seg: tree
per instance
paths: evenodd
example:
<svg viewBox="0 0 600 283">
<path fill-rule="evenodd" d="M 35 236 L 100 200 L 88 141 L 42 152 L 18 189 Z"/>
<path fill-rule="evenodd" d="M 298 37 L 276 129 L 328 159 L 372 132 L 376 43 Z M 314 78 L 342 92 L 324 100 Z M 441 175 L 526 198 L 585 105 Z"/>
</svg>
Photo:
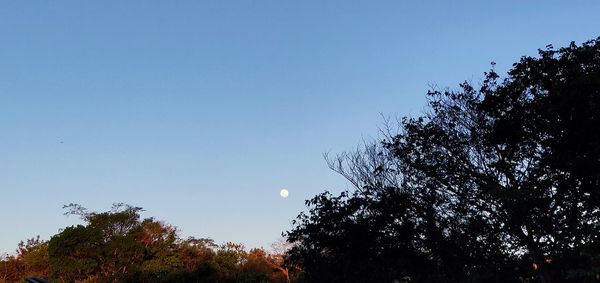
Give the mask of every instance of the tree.
<svg viewBox="0 0 600 283">
<path fill-rule="evenodd" d="M 50 269 L 48 262 L 48 242 L 41 240 L 39 236 L 28 239 L 19 243 L 17 253 L 17 260 L 21 260 L 24 266 L 23 270 L 27 272 L 26 276 L 32 276 L 32 275 L 44 278 L 48 277 L 50 273 L 49 271 Z"/>
<path fill-rule="evenodd" d="M 240 273 L 240 269 L 241 265 L 245 262 L 247 254 L 245 250 L 243 245 L 231 242 L 227 242 L 219 247 L 216 252 L 214 259 L 213 259 L 218 271 L 219 278 L 218 282 L 235 282 L 236 278 Z"/>
<path fill-rule="evenodd" d="M 176 228 L 163 222 L 155 221 L 152 217 L 144 220 L 140 223 L 141 232 L 136 239 L 143 247 L 143 257 L 138 270 L 140 274 L 137 274 L 132 277 L 140 279 L 143 278 L 147 281 L 160 281 L 168 277 L 170 273 L 183 271 L 183 263 L 180 257 L 177 249 L 178 241 Z"/>
<path fill-rule="evenodd" d="M 243 276 L 239 281 L 244 282 L 269 282 L 269 275 L 273 272 L 274 268 L 268 260 L 268 254 L 262 249 L 252 249 L 247 253 L 244 261 L 240 268 Z"/>
<path fill-rule="evenodd" d="M 214 248 L 216 250 L 217 246 L 212 239 L 188 237 L 187 239 L 181 241 L 178 246 L 178 252 L 183 264 L 184 270 L 187 272 L 193 272 L 197 270 L 204 262 L 213 261 L 215 254 Z"/>
<path fill-rule="evenodd" d="M 301 269 L 296 265 L 290 265 L 286 264 L 286 255 L 289 250 L 294 246 L 288 242 L 287 242 L 285 238 L 280 238 L 271 244 L 271 253 L 268 257 L 267 260 L 273 267 L 276 272 L 272 276 L 273 281 L 280 282 L 284 282 L 289 283 L 293 281 L 296 282 L 297 276 L 301 273 Z"/>
<path fill-rule="evenodd" d="M 53 276 L 67 282 L 78 280 L 83 280 L 89 277 L 97 278 L 93 281 L 121 281 L 138 268 L 145 254 L 143 243 L 137 240 L 144 236 L 144 231 L 139 214 L 142 208 L 121 204 L 115 204 L 111 211 L 99 213 L 90 212 L 78 205 L 72 204 L 64 207 L 70 210 L 65 214 L 73 214 L 78 215 L 85 221 L 87 225 L 78 225 L 65 228 L 62 232 L 52 237 L 48 245 L 48 249 Z"/>
<path fill-rule="evenodd" d="M 310 211 L 298 217 L 295 228 L 288 232 L 288 240 L 298 245 L 290 251 L 290 259 L 304 266 L 307 278 L 351 276 L 346 282 L 377 281 L 381 278 L 409 278 L 414 281 L 459 282 L 503 282 L 529 279 L 541 282 L 582 282 L 595 280 L 600 273 L 599 235 L 600 215 L 600 70 L 600 38 L 578 46 L 574 43 L 557 51 L 551 46 L 539 51 L 539 57 L 522 57 L 503 80 L 492 68 L 478 87 L 466 81 L 456 90 L 432 90 L 428 92 L 428 109 L 424 116 L 399 120 L 399 132 L 385 132 L 382 143 L 367 144 L 365 149 L 329 160 L 330 166 L 350 180 L 358 190 L 335 197 L 326 193 L 307 201 Z"/>
<path fill-rule="evenodd" d="M 39 236 L 19 242 L 16 254 L 3 256 L 0 260 L 0 282 L 13 282 L 22 281 L 25 277 L 34 275 L 41 277 L 46 277 L 49 275 L 48 252 L 48 242 L 41 240 Z"/>
</svg>

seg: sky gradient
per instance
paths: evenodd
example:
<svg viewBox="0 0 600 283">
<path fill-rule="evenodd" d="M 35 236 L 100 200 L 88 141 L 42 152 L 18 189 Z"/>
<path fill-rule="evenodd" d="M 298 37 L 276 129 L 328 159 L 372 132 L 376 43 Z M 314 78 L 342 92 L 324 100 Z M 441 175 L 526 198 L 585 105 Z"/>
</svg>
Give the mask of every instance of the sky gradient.
<svg viewBox="0 0 600 283">
<path fill-rule="evenodd" d="M 78 203 L 92 210 L 104 211 L 117 201 L 146 208 L 143 215 L 165 221 L 178 227 L 184 236 L 209 237 L 220 243 L 227 241 L 242 242 L 248 247 L 267 247 L 291 226 L 291 221 L 304 207 L 304 200 L 326 189 L 336 193 L 349 187 L 343 178 L 328 170 L 321 154 L 354 149 L 362 140 L 376 138 L 382 114 L 390 116 L 419 115 L 425 104 L 424 94 L 430 85 L 454 87 L 465 79 L 477 83 L 494 60 L 497 72 L 503 73 L 523 55 L 531 55 L 548 44 L 562 46 L 600 36 L 598 1 L 431 1 L 3 1 L 0 7 L 0 168 L 0 254 L 13 251 L 19 241 L 39 234 L 45 240 L 63 227 L 79 223 L 76 218 L 63 216 L 63 204 Z M 289 189 L 289 199 L 279 198 L 281 188 Z"/>
</svg>

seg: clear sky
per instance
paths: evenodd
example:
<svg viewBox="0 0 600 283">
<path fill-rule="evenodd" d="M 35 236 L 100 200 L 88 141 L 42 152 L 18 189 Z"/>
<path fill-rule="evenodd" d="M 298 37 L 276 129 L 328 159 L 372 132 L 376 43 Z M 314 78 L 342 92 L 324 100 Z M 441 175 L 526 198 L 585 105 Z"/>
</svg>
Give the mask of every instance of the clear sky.
<svg viewBox="0 0 600 283">
<path fill-rule="evenodd" d="M 336 193 L 348 187 L 345 181 L 327 168 L 321 154 L 352 149 L 362 140 L 375 137 L 382 120 L 380 115 L 418 115 L 424 106 L 424 94 L 430 84 L 453 87 L 465 80 L 479 81 L 491 61 L 497 61 L 497 70 L 504 73 L 521 55 L 532 54 L 549 43 L 562 47 L 572 41 L 580 42 L 600 36 L 600 1 L 172 1 L 1 1 L 0 5 L 0 253 L 12 252 L 19 240 L 38 235 L 45 239 L 79 220 L 63 215 L 62 205 L 75 202 L 94 210 L 108 210 L 113 202 L 124 202 L 146 208 L 145 217 L 153 216 L 179 227 L 183 236 L 211 237 L 219 243 L 226 241 L 242 242 L 248 247 L 270 246 L 304 207 L 304 200 L 326 189 Z M 282 200 L 277 192 L 287 187 L 291 197 Z"/>
</svg>

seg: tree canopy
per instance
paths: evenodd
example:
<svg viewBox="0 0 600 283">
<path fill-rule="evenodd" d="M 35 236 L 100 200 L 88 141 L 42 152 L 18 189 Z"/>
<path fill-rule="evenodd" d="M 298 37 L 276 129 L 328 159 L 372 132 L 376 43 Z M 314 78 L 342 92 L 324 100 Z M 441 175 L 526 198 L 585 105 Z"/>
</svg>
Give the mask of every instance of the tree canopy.
<svg viewBox="0 0 600 283">
<path fill-rule="evenodd" d="M 65 206 L 68 215 L 77 215 L 85 222 L 80 225 L 66 227 L 46 242 L 38 237 L 19 243 L 16 255 L 0 258 L 0 282 L 23 282 L 24 278 L 31 276 L 50 279 L 50 282 L 194 282 L 243 282 L 247 283 L 256 282 L 288 283 L 295 280 L 297 272 L 289 270 L 284 264 L 282 250 L 278 253 L 270 253 L 261 248 L 247 251 L 242 244 L 228 243 L 217 245 L 209 238 L 180 238 L 175 227 L 152 218 L 141 219 L 140 214 L 143 208 L 122 204 L 115 204 L 111 210 L 103 212 L 91 212 L 76 203 Z"/>
<path fill-rule="evenodd" d="M 406 117 L 397 122 L 399 131 L 385 130 L 381 141 L 365 145 L 362 149 L 328 159 L 330 167 L 345 176 L 357 189 L 335 196 L 326 192 L 306 201 L 310 211 L 299 215 L 292 230 L 287 232 L 288 241 L 297 244 L 289 253 L 291 262 L 303 266 L 306 281 L 316 281 L 323 277 L 329 282 L 389 282 L 393 280 L 419 282 L 594 282 L 600 275 L 600 53 L 600 38 L 578 45 L 574 43 L 558 50 L 549 45 L 535 57 L 523 56 L 503 78 L 492 68 L 479 84 L 464 82 L 456 89 L 433 89 L 428 92 L 428 104 L 425 113 L 418 117 Z"/>
</svg>

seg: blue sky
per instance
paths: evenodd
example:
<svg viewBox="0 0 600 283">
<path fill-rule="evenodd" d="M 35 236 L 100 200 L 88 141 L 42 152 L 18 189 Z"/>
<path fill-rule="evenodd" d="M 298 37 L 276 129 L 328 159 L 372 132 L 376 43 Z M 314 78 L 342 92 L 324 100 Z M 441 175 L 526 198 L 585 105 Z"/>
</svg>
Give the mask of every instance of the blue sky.
<svg viewBox="0 0 600 283">
<path fill-rule="evenodd" d="M 290 222 L 304 207 L 304 200 L 324 190 L 338 192 L 350 186 L 339 176 L 328 170 L 321 154 L 353 149 L 364 139 L 374 138 L 382 121 L 380 113 L 392 116 L 418 115 L 424 107 L 424 93 L 431 84 L 453 87 L 465 80 L 478 82 L 491 61 L 497 62 L 497 71 L 504 72 L 522 55 L 532 55 L 547 44 L 560 46 L 599 37 L 598 16 L 600 1 L 350 1 L 247 1 L 5 1 L 0 4 L 0 204 L 0 253 L 12 252 L 19 240 L 38 235 L 45 239 L 79 220 L 63 215 L 62 205 L 75 202 L 94 210 L 108 210 L 113 202 L 125 202 L 146 208 L 145 214 L 178 226 L 184 236 L 211 237 L 220 243 L 226 241 L 242 242 L 248 247 L 267 247 L 291 226 Z M 287 187 L 291 197 L 282 200 L 277 193 Z"/>
</svg>

